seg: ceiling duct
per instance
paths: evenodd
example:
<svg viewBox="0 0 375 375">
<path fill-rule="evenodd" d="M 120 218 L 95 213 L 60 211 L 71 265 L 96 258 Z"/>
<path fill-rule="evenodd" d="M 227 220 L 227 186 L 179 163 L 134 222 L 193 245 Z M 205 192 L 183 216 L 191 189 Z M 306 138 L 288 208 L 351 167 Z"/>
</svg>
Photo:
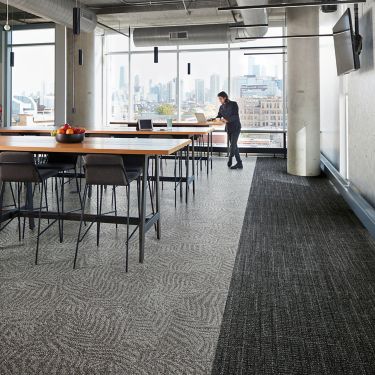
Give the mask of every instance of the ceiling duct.
<svg viewBox="0 0 375 375">
<path fill-rule="evenodd" d="M 156 27 L 138 28 L 134 29 L 133 36 L 135 47 L 166 46 L 204 44 L 209 44 L 236 43 L 241 41 L 237 38 L 261 37 L 265 35 L 268 29 L 267 26 L 232 28 L 228 25 L 224 24 L 212 24 L 208 25 L 173 26 L 169 27 Z M 247 26 L 256 25 L 268 25 L 268 17 L 266 9 L 242 10 L 235 13 L 242 18 L 242 23 Z M 248 5 L 248 0 L 237 0 L 238 6 Z"/>
<path fill-rule="evenodd" d="M 9 5 L 17 8 L 23 11 L 33 14 L 50 21 L 72 28 L 73 26 L 73 7 L 75 7 L 76 2 L 72 0 L 9 0 Z M 81 9 L 81 30 L 84 32 L 91 32 L 95 29 L 97 22 L 96 14 L 90 10 L 82 6 Z M 4 0 L 0 0 L 3 4 L 7 2 Z"/>
</svg>

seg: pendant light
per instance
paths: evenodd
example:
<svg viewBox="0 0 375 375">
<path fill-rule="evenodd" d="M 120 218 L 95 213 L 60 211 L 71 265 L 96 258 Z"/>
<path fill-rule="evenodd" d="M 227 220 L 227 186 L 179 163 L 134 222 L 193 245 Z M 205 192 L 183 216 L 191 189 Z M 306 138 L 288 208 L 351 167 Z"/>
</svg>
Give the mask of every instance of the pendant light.
<svg viewBox="0 0 375 375">
<path fill-rule="evenodd" d="M 9 24 L 9 0 L 7 0 L 6 3 L 6 24 L 4 25 L 4 29 L 5 31 L 9 31 L 11 28 Z"/>
<path fill-rule="evenodd" d="M 158 63 L 159 53 L 158 47 L 154 47 L 154 63 Z"/>
<path fill-rule="evenodd" d="M 84 50 L 80 49 L 78 51 L 78 63 L 81 67 L 83 64 L 83 51 Z"/>
<path fill-rule="evenodd" d="M 80 33 L 80 16 L 81 16 L 80 12 L 80 8 L 77 6 L 73 8 L 73 34 L 75 35 L 79 35 Z"/>
</svg>

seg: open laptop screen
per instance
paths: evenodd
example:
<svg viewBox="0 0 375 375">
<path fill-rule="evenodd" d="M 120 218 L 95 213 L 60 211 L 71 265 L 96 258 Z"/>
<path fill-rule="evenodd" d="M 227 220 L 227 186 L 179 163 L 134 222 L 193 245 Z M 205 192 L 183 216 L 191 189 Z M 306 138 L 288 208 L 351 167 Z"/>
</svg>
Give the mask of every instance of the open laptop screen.
<svg viewBox="0 0 375 375">
<path fill-rule="evenodd" d="M 138 127 L 137 125 L 138 130 L 153 130 L 153 121 L 150 119 L 142 119 L 138 120 Z"/>
</svg>

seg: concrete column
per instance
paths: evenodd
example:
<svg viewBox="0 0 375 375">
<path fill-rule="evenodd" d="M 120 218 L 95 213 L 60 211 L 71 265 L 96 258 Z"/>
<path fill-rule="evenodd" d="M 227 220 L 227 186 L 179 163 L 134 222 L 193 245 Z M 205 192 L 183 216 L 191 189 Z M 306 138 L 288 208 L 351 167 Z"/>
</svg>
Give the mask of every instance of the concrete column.
<svg viewBox="0 0 375 375">
<path fill-rule="evenodd" d="M 66 123 L 67 101 L 66 91 L 67 85 L 67 79 L 66 67 L 67 63 L 66 54 L 66 27 L 61 25 L 57 24 L 55 26 L 55 127 Z"/>
<path fill-rule="evenodd" d="M 287 47 L 287 83 L 288 105 L 288 173 L 301 176 L 315 176 L 320 174 L 320 94 L 319 71 L 319 38 L 297 38 L 288 40 Z M 305 8 L 287 8 L 287 35 L 319 34 L 319 7 Z"/>
<path fill-rule="evenodd" d="M 67 64 L 68 68 L 67 85 L 68 89 L 67 94 L 67 121 L 74 126 L 81 126 L 91 130 L 95 127 L 95 33 L 82 33 L 75 37 L 75 43 L 73 43 L 72 29 L 68 29 L 67 38 Z M 78 65 L 78 50 L 83 49 L 83 66 Z M 74 62 L 74 71 L 73 68 L 73 60 Z"/>
</svg>

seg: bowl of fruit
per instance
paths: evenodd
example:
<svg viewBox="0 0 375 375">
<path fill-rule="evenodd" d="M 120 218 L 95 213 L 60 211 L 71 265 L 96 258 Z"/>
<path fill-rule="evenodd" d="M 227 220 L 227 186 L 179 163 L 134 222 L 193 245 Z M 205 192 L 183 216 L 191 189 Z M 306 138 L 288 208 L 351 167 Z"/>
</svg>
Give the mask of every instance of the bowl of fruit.
<svg viewBox="0 0 375 375">
<path fill-rule="evenodd" d="M 60 143 L 81 143 L 84 139 L 86 130 L 83 128 L 74 127 L 68 124 L 64 124 L 64 125 L 59 128 L 59 129 L 52 132 L 51 135 L 55 137 L 56 141 Z"/>
</svg>

